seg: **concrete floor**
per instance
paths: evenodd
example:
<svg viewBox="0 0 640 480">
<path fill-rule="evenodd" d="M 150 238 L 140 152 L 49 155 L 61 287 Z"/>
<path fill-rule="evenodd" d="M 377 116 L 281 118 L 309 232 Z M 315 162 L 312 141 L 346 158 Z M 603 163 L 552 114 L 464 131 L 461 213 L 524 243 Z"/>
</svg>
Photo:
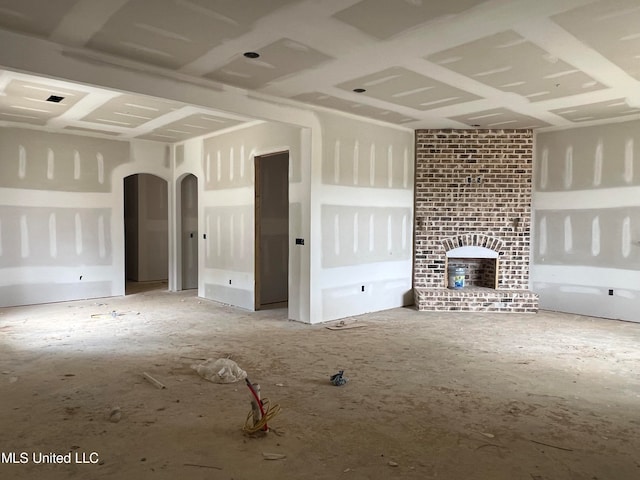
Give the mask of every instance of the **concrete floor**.
<svg viewBox="0 0 640 480">
<path fill-rule="evenodd" d="M 403 308 L 348 319 L 365 327 L 336 331 L 287 321 L 284 308 L 251 313 L 197 298 L 194 291 L 175 293 L 141 290 L 127 297 L 0 309 L 0 446 L 0 478 L 5 479 L 267 479 L 419 479 L 628 480 L 640 478 L 640 324 L 548 312 L 536 314 L 431 314 Z M 249 391 L 243 383 L 220 385 L 204 381 L 189 367 L 201 359 L 231 356 L 282 410 L 270 425 L 276 430 L 256 439 L 241 432 L 249 407 Z M 59 454 L 74 453 L 70 463 L 36 464 L 40 454 Z M 329 384 L 329 376 L 343 368 L 349 380 L 342 388 Z M 150 373 L 168 387 L 159 390 L 143 378 L 142 372 Z M 25 453 L 26 463 L 9 464 L 10 452 Z M 110 413 L 118 406 L 122 419 L 112 423 Z M 286 456 L 277 460 L 264 459 L 271 452 Z"/>
</svg>

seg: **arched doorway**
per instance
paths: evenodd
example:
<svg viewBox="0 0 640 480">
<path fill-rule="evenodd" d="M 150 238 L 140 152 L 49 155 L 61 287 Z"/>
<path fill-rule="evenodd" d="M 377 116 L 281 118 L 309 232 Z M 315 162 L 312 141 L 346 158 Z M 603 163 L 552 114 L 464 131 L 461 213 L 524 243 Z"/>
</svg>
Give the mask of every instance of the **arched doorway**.
<svg viewBox="0 0 640 480">
<path fill-rule="evenodd" d="M 198 288 L 198 180 L 193 174 L 189 174 L 182 179 L 180 186 L 180 217 L 181 245 L 181 274 L 182 279 L 181 286 L 182 290 L 193 289 Z"/>
<path fill-rule="evenodd" d="M 125 238 L 125 294 L 129 294 L 152 289 L 167 289 L 169 255 L 168 254 L 168 185 L 167 181 L 157 176 L 149 174 L 135 174 L 124 178 L 124 216 Z"/>
</svg>

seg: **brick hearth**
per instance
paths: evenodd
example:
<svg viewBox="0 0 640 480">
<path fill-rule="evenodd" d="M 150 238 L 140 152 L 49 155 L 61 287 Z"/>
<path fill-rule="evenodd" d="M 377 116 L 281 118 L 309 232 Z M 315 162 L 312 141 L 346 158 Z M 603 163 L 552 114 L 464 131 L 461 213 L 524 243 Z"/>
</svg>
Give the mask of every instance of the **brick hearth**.
<svg viewBox="0 0 640 480">
<path fill-rule="evenodd" d="M 416 304 L 420 310 L 535 312 L 539 306 L 537 296 L 528 290 L 529 272 L 533 138 L 531 130 L 420 130 L 416 132 L 415 239 L 414 292 Z M 446 259 L 446 252 L 462 246 L 478 246 L 497 252 L 497 289 L 477 287 L 478 271 L 485 259 Z M 459 290 L 446 289 L 447 264 L 468 265 L 467 277 L 469 286 Z M 496 275 L 495 271 L 481 275 Z"/>
</svg>

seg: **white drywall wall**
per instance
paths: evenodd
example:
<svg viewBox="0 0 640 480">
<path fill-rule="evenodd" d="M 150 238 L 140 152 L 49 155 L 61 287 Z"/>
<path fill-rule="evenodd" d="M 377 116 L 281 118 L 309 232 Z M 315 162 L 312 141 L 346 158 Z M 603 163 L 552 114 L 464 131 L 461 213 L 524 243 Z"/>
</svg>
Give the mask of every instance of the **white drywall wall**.
<svg viewBox="0 0 640 480">
<path fill-rule="evenodd" d="M 535 191 L 533 201 L 534 229 L 531 276 L 532 289 L 540 295 L 540 307 L 545 309 L 640 322 L 640 310 L 640 121 L 634 121 L 540 133 L 536 135 Z"/>
<path fill-rule="evenodd" d="M 84 136 L 47 132 L 34 129 L 0 128 L 0 306 L 18 305 L 119 295 L 124 294 L 124 177 L 136 173 L 151 173 L 168 179 L 170 171 L 162 162 L 164 145 L 151 142 L 105 140 Z"/>
</svg>

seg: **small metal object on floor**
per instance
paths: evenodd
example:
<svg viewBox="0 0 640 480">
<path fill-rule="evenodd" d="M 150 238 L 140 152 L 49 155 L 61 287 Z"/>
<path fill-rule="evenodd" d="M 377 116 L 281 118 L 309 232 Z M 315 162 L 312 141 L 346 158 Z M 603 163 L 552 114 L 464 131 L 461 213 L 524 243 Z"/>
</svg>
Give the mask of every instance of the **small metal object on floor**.
<svg viewBox="0 0 640 480">
<path fill-rule="evenodd" d="M 343 376 L 344 372 L 344 370 L 340 370 L 339 372 L 331 376 L 330 379 L 331 383 L 335 386 L 341 386 L 345 384 L 348 380 L 347 378 Z"/>
</svg>

